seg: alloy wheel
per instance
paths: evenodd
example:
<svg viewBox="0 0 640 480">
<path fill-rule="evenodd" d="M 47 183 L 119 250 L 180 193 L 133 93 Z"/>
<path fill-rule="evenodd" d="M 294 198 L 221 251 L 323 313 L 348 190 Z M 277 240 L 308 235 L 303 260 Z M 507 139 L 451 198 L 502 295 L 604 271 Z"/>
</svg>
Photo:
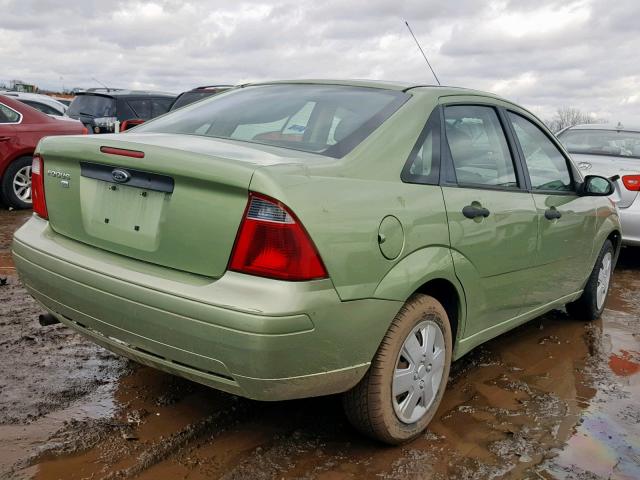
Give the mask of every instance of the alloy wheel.
<svg viewBox="0 0 640 480">
<path fill-rule="evenodd" d="M 31 192 L 32 191 L 31 184 L 31 165 L 27 165 L 18 170 L 14 176 L 13 181 L 13 189 L 14 193 L 18 199 L 26 203 L 32 203 Z"/>
</svg>

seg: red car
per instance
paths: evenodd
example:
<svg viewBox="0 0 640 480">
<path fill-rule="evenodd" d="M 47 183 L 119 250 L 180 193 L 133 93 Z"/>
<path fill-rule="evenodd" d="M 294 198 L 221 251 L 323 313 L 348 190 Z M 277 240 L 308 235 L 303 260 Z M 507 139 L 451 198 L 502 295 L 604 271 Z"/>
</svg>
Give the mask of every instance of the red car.
<svg viewBox="0 0 640 480">
<path fill-rule="evenodd" d="M 46 136 L 59 135 L 86 134 L 87 130 L 80 122 L 65 117 L 53 118 L 15 99 L 0 94 L 0 199 L 5 205 L 17 208 L 30 208 L 32 203 L 31 196 L 31 175 L 32 155 L 40 139 Z"/>
</svg>

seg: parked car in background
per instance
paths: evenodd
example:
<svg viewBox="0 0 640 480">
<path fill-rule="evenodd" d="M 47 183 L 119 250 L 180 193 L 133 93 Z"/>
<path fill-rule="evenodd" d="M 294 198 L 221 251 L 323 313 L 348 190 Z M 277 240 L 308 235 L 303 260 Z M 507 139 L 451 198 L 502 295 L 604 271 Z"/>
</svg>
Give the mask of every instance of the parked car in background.
<svg viewBox="0 0 640 480">
<path fill-rule="evenodd" d="M 11 97 L 0 94 L 0 197 L 4 204 L 16 208 L 30 208 L 32 203 L 31 175 L 32 157 L 37 144 L 43 137 L 48 136 L 86 134 L 88 130 L 79 122 L 63 117 L 52 117 Z"/>
<path fill-rule="evenodd" d="M 61 116 L 65 115 L 68 107 L 59 101 L 49 96 L 40 94 L 28 93 L 9 91 L 0 91 L 1 95 L 12 97 L 48 115 Z"/>
<path fill-rule="evenodd" d="M 197 101 L 222 92 L 234 87 L 230 85 L 217 85 L 215 86 L 206 86 L 198 87 L 180 94 L 176 99 L 171 107 L 171 111 L 177 109 Z"/>
<path fill-rule="evenodd" d="M 77 93 L 70 106 L 67 115 L 72 118 L 79 120 L 87 127 L 90 133 L 114 133 L 117 122 L 120 122 L 120 130 L 127 130 L 125 122 L 134 120 L 140 123 L 168 112 L 175 99 L 175 95 L 161 92 L 114 89 L 91 89 L 86 91 Z"/>
<path fill-rule="evenodd" d="M 13 251 L 16 267 L 27 289 L 57 319 L 109 349 L 143 363 L 237 395 L 270 401 L 346 392 L 343 402 L 349 419 L 362 432 L 387 443 L 400 443 L 419 436 L 434 416 L 446 388 L 451 362 L 479 345 L 550 310 L 565 306 L 576 317 L 591 321 L 602 314 L 620 244 L 620 226 L 615 205 L 607 198 L 615 188 L 607 177 L 582 176 L 553 134 L 529 111 L 493 95 L 465 89 L 360 81 L 297 81 L 247 85 L 140 125 L 127 135 L 44 139 L 34 156 L 36 213 L 14 236 Z M 52 170 L 70 178 L 68 186 L 44 172 Z"/>
<path fill-rule="evenodd" d="M 622 185 L 620 189 L 621 197 L 618 203 L 622 228 L 622 238 L 624 244 L 640 247 L 640 127 L 627 127 L 620 124 L 614 125 L 600 125 L 596 124 L 580 125 L 568 128 L 558 133 L 558 137 L 572 156 L 574 161 L 585 174 L 594 174 L 610 177 L 618 174 Z"/>
<path fill-rule="evenodd" d="M 69 107 L 71 103 L 72 99 L 72 98 L 54 97 L 53 97 L 54 99 L 63 104 L 67 107 Z"/>
</svg>

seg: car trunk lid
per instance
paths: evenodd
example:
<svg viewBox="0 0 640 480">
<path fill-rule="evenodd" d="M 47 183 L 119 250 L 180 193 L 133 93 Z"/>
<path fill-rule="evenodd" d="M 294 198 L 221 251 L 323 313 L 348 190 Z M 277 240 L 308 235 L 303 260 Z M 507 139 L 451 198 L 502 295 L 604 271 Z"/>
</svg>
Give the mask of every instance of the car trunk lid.
<svg viewBox="0 0 640 480">
<path fill-rule="evenodd" d="M 622 177 L 625 175 L 640 175 L 640 159 L 633 158 L 629 159 L 611 156 L 599 155 L 579 154 L 573 153 L 571 155 L 575 163 L 580 169 L 584 175 L 598 175 L 607 177 L 611 177 L 615 175 Z M 639 192 L 628 190 L 619 180 L 620 199 L 617 203 L 620 208 L 627 208 L 634 202 Z"/>
<path fill-rule="evenodd" d="M 39 149 L 44 159 L 45 192 L 51 228 L 59 234 L 102 249 L 144 261 L 196 274 L 217 278 L 224 274 L 247 201 L 249 184 L 256 168 L 272 164 L 293 162 L 286 151 L 244 145 L 234 142 L 194 136 L 159 134 L 128 134 L 62 139 L 51 138 L 44 140 Z"/>
</svg>

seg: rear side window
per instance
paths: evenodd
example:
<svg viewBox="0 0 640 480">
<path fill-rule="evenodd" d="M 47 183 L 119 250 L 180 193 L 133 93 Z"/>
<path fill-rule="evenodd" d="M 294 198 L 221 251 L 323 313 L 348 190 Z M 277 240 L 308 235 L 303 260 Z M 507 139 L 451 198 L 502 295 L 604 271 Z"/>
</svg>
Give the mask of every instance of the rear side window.
<svg viewBox="0 0 640 480">
<path fill-rule="evenodd" d="M 55 115 L 59 116 L 62 115 L 59 111 L 45 104 L 28 100 L 20 100 L 24 103 L 46 114 L 51 115 Z"/>
<path fill-rule="evenodd" d="M 155 98 L 151 100 L 151 109 L 152 119 L 160 115 L 164 114 L 168 112 L 173 102 L 173 98 Z"/>
<path fill-rule="evenodd" d="M 437 107 L 429 118 L 412 151 L 406 163 L 401 176 L 402 180 L 409 183 L 437 184 L 439 180 L 440 154 L 440 112 Z"/>
<path fill-rule="evenodd" d="M 457 181 L 460 184 L 495 187 L 514 188 L 518 186 L 514 165 L 502 126 L 494 108 L 486 106 L 458 105 L 445 107 L 445 123 L 446 135 L 452 158 Z"/>
<path fill-rule="evenodd" d="M 208 91 L 197 91 L 185 92 L 180 95 L 175 101 L 175 103 L 171 106 L 171 110 L 175 109 L 180 108 L 189 104 L 208 97 L 218 93 L 218 91 Z"/>
<path fill-rule="evenodd" d="M 5 123 L 16 123 L 20 121 L 21 115 L 17 112 L 1 103 L 0 105 L 0 124 Z"/>
<path fill-rule="evenodd" d="M 289 85 L 254 86 L 236 89 L 184 108 L 137 128 L 137 132 L 154 132 L 199 135 L 271 145 L 327 155 L 340 158 L 358 145 L 408 99 L 409 95 L 403 92 L 374 88 L 330 85 Z"/>
<path fill-rule="evenodd" d="M 512 112 L 508 112 L 509 118 L 512 124 L 524 155 L 525 160 L 533 190 L 547 190 L 570 191 L 574 190 L 566 158 L 541 129 L 527 119 Z"/>
<path fill-rule="evenodd" d="M 127 102 L 129 106 L 133 111 L 137 119 L 138 118 L 146 120 L 152 118 L 152 104 L 151 99 L 128 99 Z"/>
<path fill-rule="evenodd" d="M 116 104 L 114 98 L 97 95 L 77 95 L 71 103 L 67 114 L 76 119 L 79 115 L 83 115 L 100 118 L 105 117 L 116 117 Z"/>
</svg>

